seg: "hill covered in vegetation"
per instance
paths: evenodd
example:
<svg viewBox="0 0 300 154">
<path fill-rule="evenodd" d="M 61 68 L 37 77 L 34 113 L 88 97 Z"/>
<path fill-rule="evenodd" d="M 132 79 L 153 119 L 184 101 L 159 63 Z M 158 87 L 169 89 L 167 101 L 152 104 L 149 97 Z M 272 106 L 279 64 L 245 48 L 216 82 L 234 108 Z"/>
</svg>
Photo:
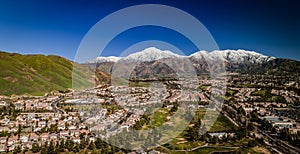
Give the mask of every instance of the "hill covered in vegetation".
<svg viewBox="0 0 300 154">
<path fill-rule="evenodd" d="M 14 94 L 19 95 L 23 94 L 38 95 L 42 95 L 45 93 L 50 92 L 54 90 L 63 91 L 67 90 L 68 88 L 72 88 L 72 80 L 73 66 L 76 65 L 77 71 L 73 74 L 76 78 L 76 83 L 83 85 L 92 85 L 94 82 L 84 80 L 87 78 L 89 67 L 85 65 L 81 65 L 73 62 L 64 58 L 58 56 L 52 55 L 44 56 L 46 55 L 23 55 L 15 53 L 0 52 L 0 95 L 10 95 Z"/>
</svg>

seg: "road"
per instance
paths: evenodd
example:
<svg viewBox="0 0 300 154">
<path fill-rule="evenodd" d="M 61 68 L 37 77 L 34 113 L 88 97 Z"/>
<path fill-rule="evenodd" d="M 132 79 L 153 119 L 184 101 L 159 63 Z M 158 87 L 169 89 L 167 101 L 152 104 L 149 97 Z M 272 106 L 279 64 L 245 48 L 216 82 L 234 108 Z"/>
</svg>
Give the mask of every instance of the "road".
<svg viewBox="0 0 300 154">
<path fill-rule="evenodd" d="M 171 151 L 186 152 L 191 152 L 201 148 L 218 148 L 229 149 L 233 149 L 234 150 L 239 149 L 239 147 L 235 147 L 221 146 L 209 146 L 209 144 L 207 143 L 204 145 L 195 147 L 191 149 L 181 150 L 173 150 Z M 161 147 L 168 150 L 172 150 L 168 148 L 163 146 L 159 146 Z"/>
<path fill-rule="evenodd" d="M 272 137 L 268 134 L 262 130 L 256 127 L 257 131 L 263 135 L 265 137 L 273 142 L 273 144 L 277 144 L 277 146 L 281 146 L 282 147 L 289 152 L 297 154 L 300 153 L 300 152 L 299 148 L 297 148 L 279 139 L 277 139 Z"/>
<path fill-rule="evenodd" d="M 60 97 L 62 98 L 59 98 L 51 102 L 51 106 L 55 112 L 56 111 L 57 111 L 63 114 L 65 114 L 67 113 L 63 110 L 57 107 L 57 103 L 64 99 L 64 97 Z"/>
<path fill-rule="evenodd" d="M 278 150 L 279 152 L 278 147 L 282 146 L 281 147 L 286 150 L 285 152 L 295 153 L 296 154 L 300 153 L 300 149 L 289 144 L 288 143 L 276 138 L 271 137 L 269 134 L 260 129 L 256 127 L 255 127 L 258 132 L 259 133 L 263 136 L 267 138 L 264 139 L 267 139 L 273 142 L 271 149 L 273 149 L 273 150 L 278 152 Z M 234 119 L 229 118 L 232 121 L 234 121 L 234 124 L 241 124 L 237 121 L 232 120 Z M 227 113 L 228 112 L 224 112 L 224 115 L 227 117 L 229 117 Z M 248 118 L 246 118 L 248 124 L 250 122 Z M 223 104 L 226 106 L 227 106 L 227 104 Z"/>
</svg>

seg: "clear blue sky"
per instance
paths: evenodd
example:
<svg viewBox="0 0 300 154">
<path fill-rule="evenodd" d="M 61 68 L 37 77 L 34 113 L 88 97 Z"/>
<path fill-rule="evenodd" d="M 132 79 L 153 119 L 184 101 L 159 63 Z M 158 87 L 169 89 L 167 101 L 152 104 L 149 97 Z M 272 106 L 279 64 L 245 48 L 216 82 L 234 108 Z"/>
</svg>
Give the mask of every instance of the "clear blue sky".
<svg viewBox="0 0 300 154">
<path fill-rule="evenodd" d="M 0 1 L 0 50 L 4 51 L 21 53 L 26 54 L 56 54 L 67 58 L 73 60 L 77 49 L 82 39 L 90 28 L 96 23 L 104 17 L 118 10 L 129 6 L 141 4 L 161 4 L 173 6 L 183 10 L 194 16 L 205 25 L 210 32 L 221 49 L 244 49 L 257 51 L 264 54 L 272 56 L 300 60 L 300 3 L 295 0 L 281 1 L 241 0 L 218 0 L 204 1 L 194 0 L 184 1 L 170 0 L 162 1 L 146 0 L 148 1 L 136 0 L 104 1 L 99 0 L 95 1 L 48 0 L 28 0 L 24 1 L 6 0 Z M 103 55 L 120 55 L 119 51 L 123 50 L 135 43 L 152 39 L 162 40 L 173 44 L 184 50 L 185 54 L 192 54 L 196 49 L 177 33 L 163 28 L 147 26 L 129 30 L 121 34 L 108 46 Z M 155 34 L 151 32 L 155 30 Z"/>
</svg>

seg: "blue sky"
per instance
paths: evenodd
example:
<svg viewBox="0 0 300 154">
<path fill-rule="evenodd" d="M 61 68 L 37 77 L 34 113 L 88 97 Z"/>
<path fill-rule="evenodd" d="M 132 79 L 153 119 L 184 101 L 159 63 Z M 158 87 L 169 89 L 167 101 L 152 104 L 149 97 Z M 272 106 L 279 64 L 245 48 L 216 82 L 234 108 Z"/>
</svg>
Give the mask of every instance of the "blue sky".
<svg viewBox="0 0 300 154">
<path fill-rule="evenodd" d="M 221 1 L 223 0 L 201 1 L 197 0 L 181 1 L 174 0 L 158 1 L 127 0 L 115 1 L 81 1 L 59 0 L 45 1 L 35 0 L 20 1 L 10 0 L 0 1 L 0 51 L 17 52 L 25 54 L 56 54 L 67 58 L 73 60 L 80 43 L 83 38 L 90 28 L 100 20 L 106 16 L 120 9 L 130 6 L 141 4 L 162 4 L 172 6 L 187 12 L 195 17 L 204 24 L 214 38 L 220 49 L 242 49 L 253 50 L 271 56 L 300 60 L 300 13 L 299 4 L 296 0 L 286 1 L 267 1 L 253 0 L 251 1 L 231 0 Z M 164 28 L 152 26 L 145 26 L 128 30 L 116 37 L 107 47 L 103 53 L 104 56 L 113 55 L 120 55 L 120 52 L 135 43 L 152 39 L 168 42 L 181 49 L 187 55 L 192 53 L 197 50 L 188 40 L 176 32 Z"/>
</svg>

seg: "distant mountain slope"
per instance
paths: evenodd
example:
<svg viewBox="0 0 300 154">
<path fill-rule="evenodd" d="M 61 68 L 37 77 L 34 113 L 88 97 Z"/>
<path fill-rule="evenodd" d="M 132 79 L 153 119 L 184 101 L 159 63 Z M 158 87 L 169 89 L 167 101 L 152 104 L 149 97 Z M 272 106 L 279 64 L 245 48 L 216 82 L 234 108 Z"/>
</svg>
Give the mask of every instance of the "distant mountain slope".
<svg viewBox="0 0 300 154">
<path fill-rule="evenodd" d="M 24 55 L 13 53 L 0 52 L 0 95 L 25 94 L 42 95 L 47 92 L 51 92 L 53 90 L 65 90 L 68 88 L 72 88 L 72 73 L 73 65 L 78 65 L 78 71 L 73 75 L 77 77 L 76 78 L 78 83 L 85 84 L 90 84 L 93 82 L 81 81 L 81 79 L 84 79 L 87 74 L 85 71 L 89 68 L 86 66 L 76 64 L 64 58 L 57 56 L 51 55 L 47 56 L 43 55 Z"/>
<path fill-rule="evenodd" d="M 158 66 L 160 65 L 164 65 L 164 62 L 167 62 L 171 60 L 180 61 L 180 59 L 189 60 L 195 69 L 198 75 L 203 74 L 209 73 L 209 69 L 208 62 L 215 64 L 216 63 L 224 62 L 226 71 L 231 72 L 245 72 L 253 67 L 259 67 L 263 64 L 267 63 L 276 59 L 275 57 L 268 56 L 252 51 L 240 50 L 216 50 L 211 52 L 203 51 L 199 51 L 189 56 L 184 56 L 173 53 L 170 51 L 165 51 L 158 49 L 154 47 L 150 47 L 138 52 L 129 55 L 125 57 L 115 57 L 112 61 L 110 57 L 105 58 L 105 57 L 98 58 L 94 60 L 94 64 L 90 64 L 98 67 L 98 69 L 111 74 L 115 63 L 118 63 L 119 68 L 122 64 L 124 70 L 130 70 L 125 68 L 132 65 L 129 64 L 140 63 L 134 70 L 133 74 L 140 77 L 147 76 L 151 74 L 155 74 L 159 76 L 156 67 L 160 69 L 163 74 L 166 75 L 166 72 L 175 72 L 171 70 L 163 70 L 166 69 L 173 69 L 170 67 Z M 175 68 L 182 70 L 184 69 L 183 65 L 178 64 Z M 154 61 L 162 61 L 159 63 L 154 63 Z M 253 69 L 252 73 L 255 73 L 255 69 Z M 154 65 L 152 66 L 146 66 L 148 65 Z M 145 74 L 147 71 L 148 75 Z M 117 61 L 114 59 L 118 59 Z"/>
<path fill-rule="evenodd" d="M 245 67 L 249 67 L 257 65 L 268 62 L 269 61 L 275 59 L 275 57 L 267 56 L 261 54 L 253 51 L 249 51 L 238 49 L 240 50 L 216 50 L 211 52 L 201 51 L 195 53 L 189 56 L 190 60 L 192 60 L 198 65 L 202 63 L 206 60 L 221 59 L 223 59 L 227 71 L 240 71 Z M 199 70 L 198 67 L 197 70 Z"/>
<path fill-rule="evenodd" d="M 257 64 L 269 61 L 270 60 L 275 59 L 275 57 L 267 56 L 261 54 L 253 51 L 248 51 L 240 49 L 236 50 L 217 50 L 210 52 L 202 51 L 204 50 L 195 53 L 189 56 L 198 59 L 202 59 L 205 57 L 208 59 L 212 59 L 218 56 L 221 56 L 226 62 L 231 63 L 244 63 Z"/>
<path fill-rule="evenodd" d="M 293 60 L 287 59 L 278 58 L 270 60 L 270 61 L 255 65 L 248 67 L 244 67 L 241 71 L 241 73 L 248 74 L 266 74 L 270 75 L 287 76 L 298 76 L 300 72 L 300 61 Z"/>
</svg>

